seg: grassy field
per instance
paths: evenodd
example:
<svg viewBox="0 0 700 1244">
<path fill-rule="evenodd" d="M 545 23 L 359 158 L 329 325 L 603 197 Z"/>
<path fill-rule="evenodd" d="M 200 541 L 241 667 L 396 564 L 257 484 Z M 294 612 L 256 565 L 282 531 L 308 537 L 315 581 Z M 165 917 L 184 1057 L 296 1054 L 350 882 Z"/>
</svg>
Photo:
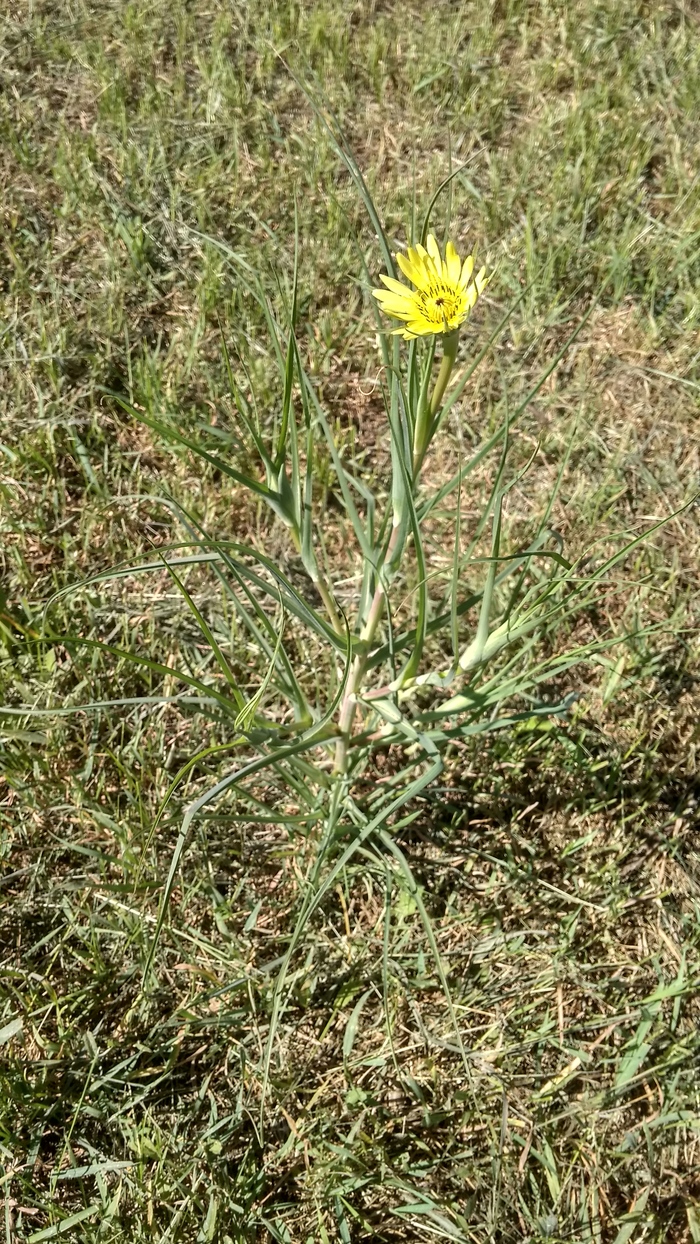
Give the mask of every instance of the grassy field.
<svg viewBox="0 0 700 1244">
<path fill-rule="evenodd" d="M 700 7 L 695 0 L 433 0 L 422 4 L 392 0 L 5 0 L 0 17 L 0 532 L 0 700 L 8 710 L 0 716 L 0 1165 L 0 1240 L 13 1241 L 427 1241 L 700 1241 L 700 888 L 698 730 L 700 525 L 690 502 L 698 490 L 700 366 Z M 198 749 L 224 741 L 225 729 L 177 700 L 165 674 L 97 649 L 36 642 L 45 605 L 51 628 L 206 674 L 201 637 L 165 570 L 82 584 L 184 540 L 171 495 L 219 536 L 250 540 L 293 574 L 296 556 L 282 529 L 215 470 L 129 416 L 114 395 L 187 434 L 206 434 L 233 463 L 245 456 L 226 378 L 220 331 L 245 360 L 263 414 L 280 401 L 264 319 L 238 277 L 250 264 L 277 306 L 292 281 L 296 200 L 300 243 L 298 339 L 346 457 L 381 488 L 389 460 L 376 331 L 356 240 L 375 279 L 381 253 L 347 173 L 295 76 L 332 104 L 396 245 L 452 167 L 451 234 L 497 270 L 461 348 L 474 354 L 517 294 L 527 293 L 473 381 L 425 471 L 437 485 L 535 380 L 597 297 L 590 319 L 513 432 L 513 467 L 535 461 L 508 499 L 504 530 L 516 545 L 543 511 L 569 452 L 552 519 L 568 555 L 644 530 L 675 511 L 576 626 L 578 636 L 639 635 L 548 689 L 552 702 L 575 692 L 569 714 L 533 719 L 460 745 L 401 844 L 421 888 L 391 886 L 381 868 L 356 857 L 311 923 L 293 966 L 266 1087 L 264 1064 L 274 985 L 308 874 L 314 843 L 304 825 L 246 817 L 231 799 L 193 824 L 150 972 L 145 971 L 184 803 L 226 769 L 212 757 L 193 770 L 154 833 L 154 818 L 175 773 Z M 351 600 L 359 571 L 321 450 L 317 468 L 340 596 Z M 216 582 L 195 567 L 186 582 L 200 610 L 225 629 Z M 428 910 L 467 1057 L 463 1060 L 418 909 Z M 475 526 L 495 467 L 489 458 L 463 498 L 463 524 Z M 265 665 L 253 651 L 236 654 L 249 693 L 259 688 Z M 444 530 L 435 517 L 432 570 L 444 572 Z M 262 791 L 267 807 L 288 807 L 288 792 Z M 370 782 L 391 776 L 391 757 L 378 757 Z"/>
</svg>

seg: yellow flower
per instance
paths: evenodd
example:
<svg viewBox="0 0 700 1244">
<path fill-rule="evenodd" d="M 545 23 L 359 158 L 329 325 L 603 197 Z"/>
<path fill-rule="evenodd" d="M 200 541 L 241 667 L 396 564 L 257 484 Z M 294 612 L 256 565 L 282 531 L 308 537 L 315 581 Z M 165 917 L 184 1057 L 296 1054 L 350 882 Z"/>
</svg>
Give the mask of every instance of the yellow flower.
<svg viewBox="0 0 700 1244">
<path fill-rule="evenodd" d="M 447 333 L 456 330 L 467 318 L 488 281 L 485 267 L 473 278 L 474 258 L 470 255 L 462 263 L 451 241 L 447 243 L 444 260 L 442 258 L 435 237 L 428 234 L 426 248 L 419 244 L 415 247 L 409 247 L 406 254 L 398 253 L 396 257 L 402 272 L 417 287 L 414 291 L 391 277 L 381 274 L 380 278 L 387 288 L 371 291 L 385 313 L 404 322 L 402 326 L 393 330 L 409 340 L 421 335 Z"/>
</svg>

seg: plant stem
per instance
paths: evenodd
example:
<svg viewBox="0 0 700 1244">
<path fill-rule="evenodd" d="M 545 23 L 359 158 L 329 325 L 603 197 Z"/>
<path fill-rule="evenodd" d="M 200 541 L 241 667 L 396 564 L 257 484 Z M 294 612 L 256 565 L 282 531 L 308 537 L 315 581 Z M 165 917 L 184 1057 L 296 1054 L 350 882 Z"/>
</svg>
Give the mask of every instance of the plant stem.
<svg viewBox="0 0 700 1244">
<path fill-rule="evenodd" d="M 381 577 L 382 567 L 391 563 L 400 535 L 401 525 L 397 524 L 393 526 L 382 564 L 378 569 L 378 580 L 367 618 L 360 636 L 366 651 L 357 655 L 352 662 L 338 721 L 340 736 L 337 741 L 334 768 L 335 773 L 345 774 L 347 770 L 349 744 L 357 705 L 357 698 L 366 668 L 367 650 L 373 639 L 382 615 L 386 594 L 386 589 Z M 442 335 L 443 354 L 440 368 L 430 401 L 418 413 L 413 454 L 413 481 L 415 486 L 421 466 L 430 443 L 436 416 L 441 406 L 457 354 L 459 334 L 459 329 Z"/>
<path fill-rule="evenodd" d="M 317 560 L 314 556 L 311 568 L 304 565 L 311 580 L 320 595 L 334 629 L 338 635 L 345 636 L 345 628 L 341 622 L 334 603 L 332 595 L 324 577 L 318 567 Z M 298 532 L 292 526 L 290 530 L 293 543 L 297 552 L 301 556 L 303 561 L 301 541 Z"/>
<path fill-rule="evenodd" d="M 413 476 L 415 482 L 430 444 L 435 425 L 435 418 L 442 404 L 447 386 L 456 360 L 459 338 L 459 328 L 442 336 L 443 353 L 440 367 L 428 408 L 419 414 L 413 451 Z"/>
<path fill-rule="evenodd" d="M 317 570 L 317 577 L 312 579 L 324 604 L 330 618 L 333 628 L 337 634 L 344 636 L 346 632 L 337 612 L 329 589 L 325 581 Z"/>
<path fill-rule="evenodd" d="M 456 359 L 459 339 L 459 328 L 443 335 L 443 355 L 440 369 L 433 393 L 431 398 L 430 409 L 431 416 L 435 417 L 442 403 L 450 376 Z"/>
<path fill-rule="evenodd" d="M 357 705 L 356 697 L 365 671 L 368 652 L 358 654 L 354 659 L 349 674 L 338 722 L 341 733 L 336 745 L 334 773 L 347 773 L 347 760 L 349 743 Z M 360 636 L 361 641 L 368 646 L 372 641 L 382 615 L 386 592 L 381 576 L 383 566 L 390 563 L 398 542 L 401 528 L 398 524 L 393 527 L 382 564 L 378 569 L 378 581 L 366 621 Z"/>
</svg>

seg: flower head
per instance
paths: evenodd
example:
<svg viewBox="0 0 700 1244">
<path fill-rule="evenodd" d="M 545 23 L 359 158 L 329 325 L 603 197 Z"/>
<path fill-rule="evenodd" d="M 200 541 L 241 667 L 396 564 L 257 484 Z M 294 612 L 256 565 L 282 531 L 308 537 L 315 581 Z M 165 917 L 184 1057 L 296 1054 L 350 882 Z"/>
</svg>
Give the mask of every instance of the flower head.
<svg viewBox="0 0 700 1244">
<path fill-rule="evenodd" d="M 458 329 L 468 316 L 487 283 L 486 269 L 482 268 L 473 279 L 474 257 L 469 255 L 462 263 L 451 241 L 447 242 L 444 260 L 441 255 L 434 235 L 427 235 L 427 248 L 419 244 L 408 248 L 407 254 L 398 253 L 396 257 L 401 270 L 417 289 L 412 290 L 393 278 L 383 274 L 379 277 L 387 288 L 372 290 L 384 313 L 403 321 L 403 325 L 393 331 L 409 340 L 421 335 L 448 333 Z"/>
</svg>

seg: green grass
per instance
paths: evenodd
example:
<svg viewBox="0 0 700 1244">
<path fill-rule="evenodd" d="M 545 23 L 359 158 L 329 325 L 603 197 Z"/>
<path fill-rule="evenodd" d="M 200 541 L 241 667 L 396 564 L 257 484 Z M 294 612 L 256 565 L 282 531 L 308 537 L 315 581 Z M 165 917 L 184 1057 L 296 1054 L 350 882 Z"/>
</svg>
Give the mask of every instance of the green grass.
<svg viewBox="0 0 700 1244">
<path fill-rule="evenodd" d="M 193 824 L 146 987 L 143 979 L 183 808 L 231 759 L 202 761 L 152 832 L 169 781 L 198 749 L 227 741 L 226 728 L 183 701 L 0 719 L 1 988 L 0 1151 L 5 1240 L 107 1241 L 558 1241 L 700 1241 L 698 724 L 698 520 L 692 508 L 658 531 L 609 596 L 577 622 L 577 638 L 656 626 L 585 673 L 547 688 L 553 703 L 572 690 L 580 697 L 567 717 L 536 721 L 455 748 L 440 787 L 423 792 L 419 818 L 398 836 L 420 892 L 378 856 L 355 859 L 315 914 L 292 968 L 264 1100 L 264 1058 L 275 984 L 317 844 L 304 793 L 260 785 L 263 801 L 299 818 L 293 828 L 232 799 Z M 578 340 L 516 429 L 513 465 L 538 457 L 506 508 L 507 539 L 517 544 L 540 518 L 567 447 L 573 447 L 552 518 L 569 554 L 642 528 L 684 505 L 697 491 L 700 22 L 691 3 L 515 2 L 416 5 L 158 0 L 153 5 L 15 0 L 0 17 L 0 350 L 0 692 L 4 705 L 72 706 L 179 692 L 159 673 L 87 648 L 38 646 L 34 633 L 53 594 L 184 538 L 166 493 L 196 512 L 215 535 L 257 542 L 292 575 L 299 566 L 279 527 L 209 468 L 130 419 L 110 392 L 187 432 L 217 436 L 221 452 L 244 462 L 222 357 L 219 320 L 268 422 L 280 397 L 262 316 L 239 277 L 253 264 L 278 304 L 292 282 L 295 202 L 300 226 L 300 345 L 348 456 L 373 478 L 386 478 L 388 454 L 374 325 L 353 239 L 376 274 L 380 255 L 346 173 L 289 69 L 321 88 L 336 111 L 394 239 L 405 241 L 414 196 L 422 209 L 453 162 L 452 234 L 498 265 L 484 308 L 465 332 L 465 360 L 523 287 L 532 286 L 427 466 L 438 485 L 555 356 L 613 265 L 614 276 Z M 199 673 L 208 669 L 199 631 L 165 570 L 73 590 L 49 605 L 51 626 Z M 356 569 L 323 453 L 318 454 L 319 495 L 327 497 L 329 553 L 343 566 L 348 601 Z M 186 584 L 218 634 L 231 636 L 231 622 L 214 580 L 196 568 Z M 429 915 L 467 1056 L 464 1060 L 419 913 Z M 490 459 L 462 503 L 465 530 L 474 524 L 493 477 Z M 237 676 L 252 695 L 265 673 L 259 659 L 233 644 Z M 446 518 L 435 515 L 431 569 L 444 573 Z M 366 776 L 368 790 L 396 767 L 391 751 Z M 316 654 L 299 650 L 313 688 Z"/>
</svg>

